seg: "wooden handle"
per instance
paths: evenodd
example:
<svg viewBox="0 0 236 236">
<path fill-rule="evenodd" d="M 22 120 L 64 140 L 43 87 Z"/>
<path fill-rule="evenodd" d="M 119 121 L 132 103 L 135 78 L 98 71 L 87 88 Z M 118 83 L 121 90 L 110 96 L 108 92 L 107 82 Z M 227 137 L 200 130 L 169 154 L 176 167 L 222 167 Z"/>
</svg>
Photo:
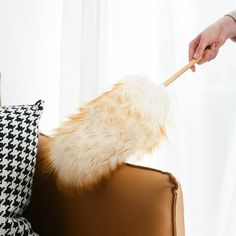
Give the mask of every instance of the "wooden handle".
<svg viewBox="0 0 236 236">
<path fill-rule="evenodd" d="M 166 81 L 163 84 L 163 86 L 167 87 L 169 85 L 174 81 L 186 71 L 196 64 L 196 63 L 200 61 L 202 57 L 199 57 L 201 58 L 191 60 L 189 63 L 177 72 L 171 77 Z"/>
</svg>

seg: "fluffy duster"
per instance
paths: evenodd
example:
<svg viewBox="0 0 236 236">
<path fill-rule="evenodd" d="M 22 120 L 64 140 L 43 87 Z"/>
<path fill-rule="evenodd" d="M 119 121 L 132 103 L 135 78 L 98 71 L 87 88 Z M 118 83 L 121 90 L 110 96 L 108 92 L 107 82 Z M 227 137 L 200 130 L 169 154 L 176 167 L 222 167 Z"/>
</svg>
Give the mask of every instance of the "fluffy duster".
<svg viewBox="0 0 236 236">
<path fill-rule="evenodd" d="M 86 104 L 80 109 L 79 113 L 72 116 L 63 124 L 56 131 L 51 140 L 49 151 L 49 155 L 51 166 L 56 173 L 58 181 L 61 187 L 67 189 L 72 187 L 77 189 L 90 188 L 100 181 L 101 179 L 110 175 L 121 163 L 126 161 L 131 156 L 141 156 L 145 153 L 151 152 L 161 141 L 166 136 L 165 127 L 167 117 L 169 101 L 163 87 L 158 86 L 144 78 L 134 76 L 130 76 L 117 83 L 108 91 Z"/>
</svg>

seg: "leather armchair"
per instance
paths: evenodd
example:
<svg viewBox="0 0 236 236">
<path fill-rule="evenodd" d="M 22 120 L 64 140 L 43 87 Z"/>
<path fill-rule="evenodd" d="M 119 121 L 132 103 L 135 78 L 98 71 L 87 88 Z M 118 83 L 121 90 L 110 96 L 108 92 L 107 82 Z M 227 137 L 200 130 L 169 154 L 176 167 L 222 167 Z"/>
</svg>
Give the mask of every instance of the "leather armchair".
<svg viewBox="0 0 236 236">
<path fill-rule="evenodd" d="M 138 166 L 128 164 L 124 164 L 114 172 L 110 178 L 102 182 L 92 190 L 85 190 L 79 193 L 70 194 L 61 192 L 57 187 L 53 175 L 45 174 L 42 166 L 45 157 L 40 151 L 50 137 L 41 134 L 40 138 L 39 149 L 37 159 L 36 172 L 34 177 L 33 192 L 30 205 L 25 212 L 25 216 L 31 223 L 35 232 L 42 236 L 184 236 L 183 198 L 180 185 L 171 174 L 154 169 Z"/>
</svg>

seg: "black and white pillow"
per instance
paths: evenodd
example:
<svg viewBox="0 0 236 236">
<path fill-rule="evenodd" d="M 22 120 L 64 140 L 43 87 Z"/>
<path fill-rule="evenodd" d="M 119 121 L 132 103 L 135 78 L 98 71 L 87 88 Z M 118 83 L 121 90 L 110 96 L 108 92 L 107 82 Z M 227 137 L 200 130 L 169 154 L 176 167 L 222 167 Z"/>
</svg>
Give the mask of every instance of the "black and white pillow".
<svg viewBox="0 0 236 236">
<path fill-rule="evenodd" d="M 35 105 L 18 105 L 14 106 L 0 107 L 0 205 L 0 236 L 26 236 L 38 235 L 33 231 L 29 222 L 21 216 L 24 210 L 30 201 L 32 184 L 35 167 L 39 129 L 38 125 L 43 109 L 43 101 L 39 100 Z"/>
</svg>

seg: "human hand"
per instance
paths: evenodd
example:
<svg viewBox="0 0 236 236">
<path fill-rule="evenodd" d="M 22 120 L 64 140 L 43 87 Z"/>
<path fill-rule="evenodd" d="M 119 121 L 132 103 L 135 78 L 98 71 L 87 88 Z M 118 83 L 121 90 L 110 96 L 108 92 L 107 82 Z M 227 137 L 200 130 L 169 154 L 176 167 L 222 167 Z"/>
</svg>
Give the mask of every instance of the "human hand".
<svg viewBox="0 0 236 236">
<path fill-rule="evenodd" d="M 236 32 L 236 28 L 235 23 L 230 17 L 226 16 L 224 16 L 224 17 L 220 19 L 213 24 L 209 26 L 190 42 L 189 47 L 189 60 L 201 58 L 198 63 L 198 64 L 202 64 L 206 62 L 214 59 L 217 55 L 220 47 L 224 44 L 227 39 L 235 36 Z M 195 71 L 195 66 L 193 66 L 191 71 Z"/>
</svg>

